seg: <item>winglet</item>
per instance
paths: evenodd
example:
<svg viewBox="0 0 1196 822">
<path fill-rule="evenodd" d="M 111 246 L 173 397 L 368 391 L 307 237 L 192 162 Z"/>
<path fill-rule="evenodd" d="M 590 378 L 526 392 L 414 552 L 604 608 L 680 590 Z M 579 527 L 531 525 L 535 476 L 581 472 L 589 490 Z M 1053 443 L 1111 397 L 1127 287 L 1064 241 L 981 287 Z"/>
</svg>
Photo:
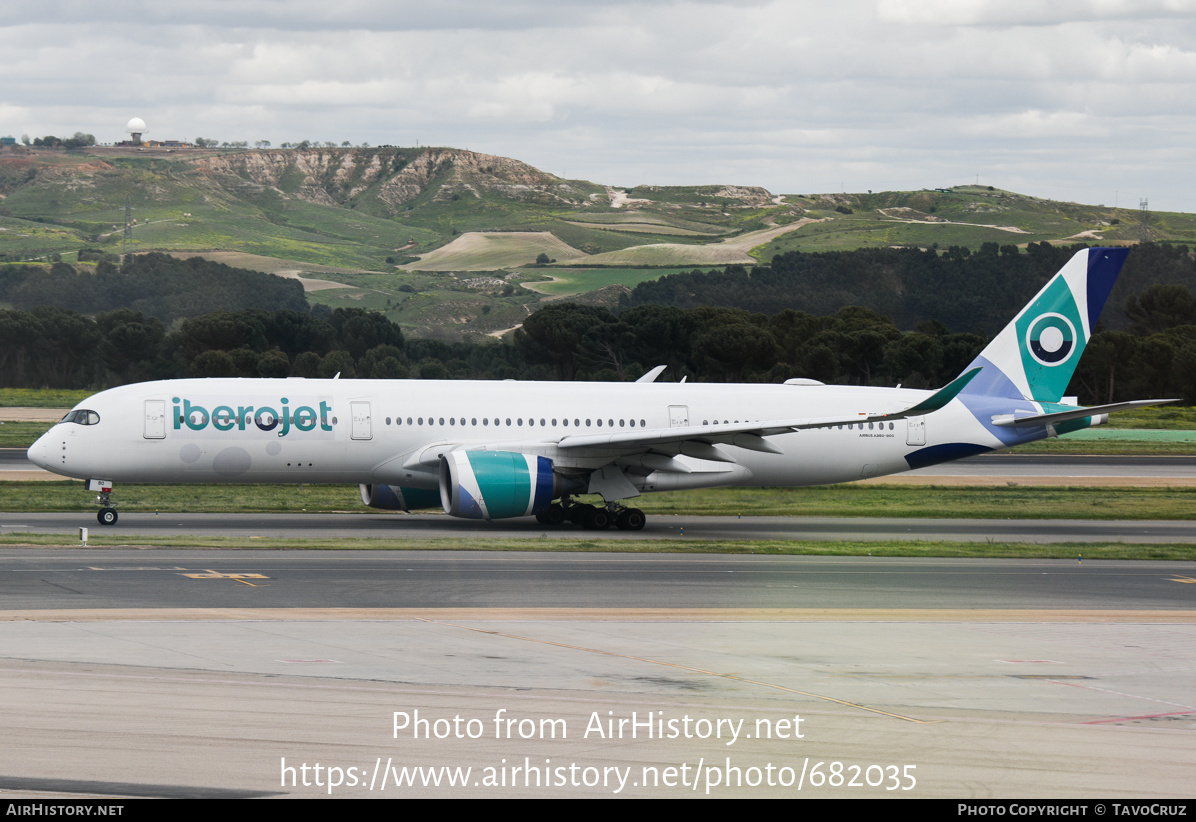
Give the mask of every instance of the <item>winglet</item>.
<svg viewBox="0 0 1196 822">
<path fill-rule="evenodd" d="M 658 365 L 636 380 L 637 383 L 653 383 L 666 368 L 666 365 Z"/>
<path fill-rule="evenodd" d="M 936 411 L 942 408 L 952 401 L 967 385 L 974 378 L 981 372 L 982 367 L 976 367 L 964 373 L 947 385 L 925 400 L 899 413 L 900 417 L 918 416 Z M 889 418 L 899 415 L 884 415 Z"/>
</svg>

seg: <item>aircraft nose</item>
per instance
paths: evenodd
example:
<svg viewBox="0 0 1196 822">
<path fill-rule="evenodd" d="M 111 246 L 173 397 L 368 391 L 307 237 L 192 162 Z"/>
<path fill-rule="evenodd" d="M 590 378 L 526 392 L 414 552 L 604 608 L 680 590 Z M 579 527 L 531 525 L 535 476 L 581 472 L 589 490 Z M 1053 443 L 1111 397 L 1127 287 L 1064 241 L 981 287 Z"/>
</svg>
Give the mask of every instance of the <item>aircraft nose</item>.
<svg viewBox="0 0 1196 822">
<path fill-rule="evenodd" d="M 50 454 L 49 441 L 51 433 L 47 432 L 40 437 L 30 447 L 27 452 L 27 459 L 34 464 L 43 469 L 49 470 Z"/>
</svg>

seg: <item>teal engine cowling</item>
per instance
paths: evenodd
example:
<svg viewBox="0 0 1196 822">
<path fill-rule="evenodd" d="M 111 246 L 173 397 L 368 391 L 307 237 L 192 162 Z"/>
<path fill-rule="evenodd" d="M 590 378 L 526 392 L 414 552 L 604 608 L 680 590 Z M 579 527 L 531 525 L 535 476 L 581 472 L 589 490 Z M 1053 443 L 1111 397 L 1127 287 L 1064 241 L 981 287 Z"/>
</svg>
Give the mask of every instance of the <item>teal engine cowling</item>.
<svg viewBox="0 0 1196 822">
<path fill-rule="evenodd" d="M 535 515 L 547 509 L 558 494 L 560 480 L 554 473 L 552 462 L 549 458 L 513 452 L 480 451 L 455 451 L 442 455 L 440 463 L 440 497 L 445 512 L 454 516 L 479 519 L 492 519 Z"/>
<path fill-rule="evenodd" d="M 405 511 L 437 508 L 441 503 L 439 490 L 404 487 L 381 484 L 359 484 L 362 502 L 369 507 L 387 510 L 400 510 Z"/>
</svg>

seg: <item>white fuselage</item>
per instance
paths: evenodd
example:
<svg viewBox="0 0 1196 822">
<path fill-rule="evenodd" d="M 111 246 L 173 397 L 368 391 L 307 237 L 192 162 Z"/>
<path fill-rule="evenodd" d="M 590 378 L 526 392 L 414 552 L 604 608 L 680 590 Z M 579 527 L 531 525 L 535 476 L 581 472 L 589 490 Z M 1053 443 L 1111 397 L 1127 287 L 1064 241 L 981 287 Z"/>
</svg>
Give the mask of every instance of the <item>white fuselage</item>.
<svg viewBox="0 0 1196 822">
<path fill-rule="evenodd" d="M 653 454 L 673 455 L 689 472 L 661 471 L 635 465 L 644 447 L 568 448 L 568 437 L 619 434 L 753 421 L 838 418 L 896 412 L 929 396 L 926 391 L 842 386 L 383 380 L 318 380 L 294 379 L 189 379 L 135 384 L 100 392 L 77 406 L 99 415 L 93 424 L 59 423 L 36 442 L 29 458 L 49 470 L 72 477 L 153 483 L 379 483 L 435 489 L 440 452 L 464 449 L 512 451 L 549 457 L 559 470 L 584 473 L 619 460 L 640 492 L 729 485 L 785 486 L 829 484 L 909 470 L 906 455 L 940 444 L 967 442 L 985 449 L 1004 447 L 957 399 L 929 417 L 808 429 L 767 437 L 783 454 L 774 454 L 724 444 L 716 446 L 727 460 L 698 459 L 666 444 L 651 447 Z"/>
</svg>

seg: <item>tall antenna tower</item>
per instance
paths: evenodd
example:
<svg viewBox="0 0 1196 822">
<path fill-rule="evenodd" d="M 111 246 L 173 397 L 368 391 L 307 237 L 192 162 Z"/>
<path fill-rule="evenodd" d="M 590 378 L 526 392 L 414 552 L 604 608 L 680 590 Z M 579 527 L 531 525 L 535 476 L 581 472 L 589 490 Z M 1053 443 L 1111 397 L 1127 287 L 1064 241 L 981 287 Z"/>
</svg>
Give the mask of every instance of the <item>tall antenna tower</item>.
<svg viewBox="0 0 1196 822">
<path fill-rule="evenodd" d="M 1148 199 L 1142 197 L 1139 202 L 1140 214 L 1140 223 L 1139 242 L 1140 244 L 1148 242 L 1148 227 L 1147 223 L 1148 213 Z"/>
<path fill-rule="evenodd" d="M 132 242 L 132 230 L 131 207 L 130 196 L 127 194 L 125 206 L 125 221 L 123 237 L 122 259 L 125 264 L 131 264 L 133 260 L 130 250 L 130 246 Z"/>
</svg>

